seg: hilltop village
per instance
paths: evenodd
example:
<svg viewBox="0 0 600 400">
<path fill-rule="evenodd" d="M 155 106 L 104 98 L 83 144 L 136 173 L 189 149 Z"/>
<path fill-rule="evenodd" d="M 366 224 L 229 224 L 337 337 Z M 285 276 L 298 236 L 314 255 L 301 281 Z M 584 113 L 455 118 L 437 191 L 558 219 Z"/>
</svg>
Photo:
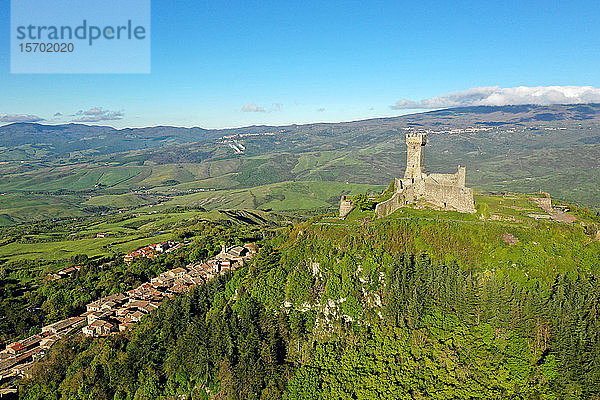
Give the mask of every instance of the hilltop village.
<svg viewBox="0 0 600 400">
<path fill-rule="evenodd" d="M 223 245 L 220 253 L 210 260 L 197 264 L 189 264 L 185 268 L 179 267 L 166 271 L 137 287 L 124 293 L 113 294 L 96 300 L 88 304 L 83 314 L 55 322 L 42 328 L 40 333 L 10 344 L 0 352 L 0 382 L 23 376 L 27 376 L 33 362 L 43 357 L 48 349 L 57 341 L 67 335 L 79 332 L 91 337 L 101 337 L 127 330 L 147 314 L 158 308 L 163 301 L 177 294 L 187 292 L 192 288 L 214 278 L 220 274 L 224 274 L 241 266 L 257 253 L 258 247 L 254 242 L 245 245 L 227 248 Z M 71 267 L 57 276 L 61 277 L 70 275 L 79 268 Z M 139 252 L 145 256 L 149 256 L 150 252 Z M 169 242 L 172 250 L 177 245 Z M 163 243 L 161 248 L 167 245 Z"/>
</svg>

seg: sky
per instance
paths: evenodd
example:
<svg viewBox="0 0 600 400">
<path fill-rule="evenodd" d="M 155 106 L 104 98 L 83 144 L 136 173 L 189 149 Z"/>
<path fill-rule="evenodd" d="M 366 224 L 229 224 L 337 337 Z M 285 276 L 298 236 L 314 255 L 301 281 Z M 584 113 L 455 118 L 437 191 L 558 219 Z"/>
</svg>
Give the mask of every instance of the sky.
<svg viewBox="0 0 600 400">
<path fill-rule="evenodd" d="M 332 122 L 391 116 L 429 109 L 466 105 L 585 102 L 600 102 L 600 7 L 598 1 L 340 1 L 153 1 L 151 12 L 151 72 L 146 74 L 10 74 L 10 1 L 0 0 L 0 124 L 18 121 L 39 121 L 43 123 L 63 123 L 75 121 L 118 127 L 134 127 L 164 125 L 218 128 L 261 124 L 278 125 L 326 121 Z"/>
</svg>

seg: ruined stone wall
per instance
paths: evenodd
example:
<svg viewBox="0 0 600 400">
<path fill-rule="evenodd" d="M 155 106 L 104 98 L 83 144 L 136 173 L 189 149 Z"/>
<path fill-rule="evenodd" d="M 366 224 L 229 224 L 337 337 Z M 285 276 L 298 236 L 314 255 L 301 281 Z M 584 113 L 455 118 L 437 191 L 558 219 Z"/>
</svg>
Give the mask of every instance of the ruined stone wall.
<svg viewBox="0 0 600 400">
<path fill-rule="evenodd" d="M 466 168 L 464 167 L 458 166 L 457 172 L 453 174 L 447 174 L 433 173 L 427 175 L 426 180 L 435 183 L 443 185 L 454 185 L 456 186 L 465 187 L 466 181 Z"/>
<path fill-rule="evenodd" d="M 380 218 L 387 216 L 407 204 L 414 204 L 418 196 L 416 190 L 416 185 L 403 186 L 401 181 L 397 181 L 396 188 L 398 189 L 389 200 L 377 204 L 375 210 L 377 217 Z"/>
<path fill-rule="evenodd" d="M 345 218 L 354 208 L 354 206 L 347 196 L 342 196 L 340 202 L 339 217 L 341 218 Z"/>
<path fill-rule="evenodd" d="M 437 184 L 441 185 L 458 186 L 457 176 L 454 174 L 446 174 L 435 173 L 427 175 L 426 181 L 429 183 Z"/>
<path fill-rule="evenodd" d="M 431 183 L 426 183 L 424 200 L 432 203 L 444 209 L 470 213 L 476 212 L 474 208 L 473 191 L 471 188 L 461 187 L 453 185 L 439 185 Z"/>
<path fill-rule="evenodd" d="M 375 212 L 378 218 L 384 217 L 392 213 L 398 209 L 403 205 L 402 198 L 403 200 L 402 192 L 395 192 L 393 196 L 389 200 L 376 204 Z"/>
</svg>

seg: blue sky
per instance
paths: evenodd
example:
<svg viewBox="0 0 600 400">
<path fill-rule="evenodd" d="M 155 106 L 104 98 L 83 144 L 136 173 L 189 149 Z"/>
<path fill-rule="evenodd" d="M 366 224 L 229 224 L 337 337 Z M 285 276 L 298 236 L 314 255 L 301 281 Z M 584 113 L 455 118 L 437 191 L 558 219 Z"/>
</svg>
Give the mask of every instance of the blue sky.
<svg viewBox="0 0 600 400">
<path fill-rule="evenodd" d="M 278 124 L 349 120 L 396 115 L 412 111 L 412 103 L 450 93 L 484 87 L 591 86 L 591 97 L 598 94 L 593 88 L 600 88 L 600 4 L 596 1 L 369 1 L 318 2 L 252 1 L 152 1 L 151 74 L 99 74 L 62 75 L 10 74 L 10 1 L 0 0 L 0 112 L 6 123 L 11 116 L 32 115 L 53 122 L 69 122 L 82 110 L 109 119 L 98 123 L 117 127 L 159 125 L 198 126 L 211 128 L 263 124 Z M 411 101 L 393 109 L 403 98 Z"/>
</svg>

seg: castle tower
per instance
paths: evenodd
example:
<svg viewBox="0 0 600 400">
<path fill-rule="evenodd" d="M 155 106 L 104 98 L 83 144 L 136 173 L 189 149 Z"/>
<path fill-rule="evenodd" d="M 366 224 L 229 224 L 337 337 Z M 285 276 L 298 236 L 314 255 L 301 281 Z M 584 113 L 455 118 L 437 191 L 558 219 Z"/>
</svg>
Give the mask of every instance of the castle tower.
<svg viewBox="0 0 600 400">
<path fill-rule="evenodd" d="M 412 184 L 417 180 L 425 179 L 426 174 L 424 166 L 424 147 L 426 144 L 426 134 L 422 133 L 418 133 L 414 134 L 406 134 L 407 152 L 407 160 L 406 169 L 404 177 L 406 179 L 411 179 Z"/>
</svg>

